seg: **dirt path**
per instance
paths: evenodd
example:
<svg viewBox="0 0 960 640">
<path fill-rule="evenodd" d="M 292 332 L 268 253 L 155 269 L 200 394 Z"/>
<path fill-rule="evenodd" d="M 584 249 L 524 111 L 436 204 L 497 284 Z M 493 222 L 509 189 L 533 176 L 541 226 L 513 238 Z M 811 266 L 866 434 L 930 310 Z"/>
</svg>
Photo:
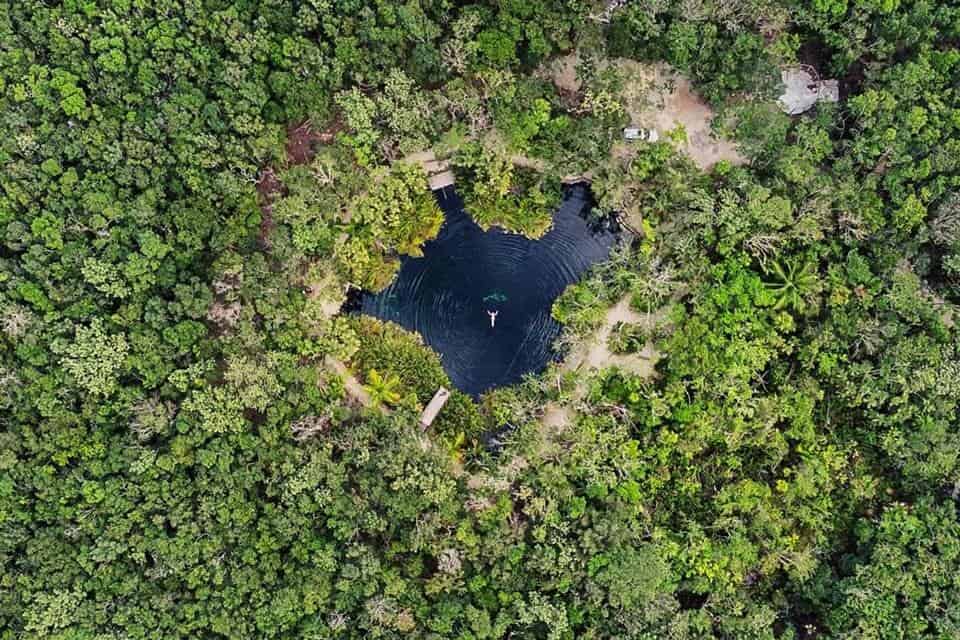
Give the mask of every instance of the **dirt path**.
<svg viewBox="0 0 960 640">
<path fill-rule="evenodd" d="M 271 248 L 270 236 L 275 225 L 272 214 L 274 202 L 283 194 L 284 187 L 277 176 L 272 167 L 268 166 L 260 171 L 255 187 L 259 197 L 260 207 L 262 213 L 260 227 L 258 235 L 258 243 L 261 249 L 267 251 Z"/>
<path fill-rule="evenodd" d="M 534 158 L 519 154 L 514 154 L 511 158 L 511 163 L 516 166 L 543 173 L 547 167 L 545 160 Z"/>
<path fill-rule="evenodd" d="M 547 162 L 541 159 L 519 154 L 514 154 L 511 158 L 511 163 L 515 166 L 532 170 L 543 173 L 548 169 Z M 587 172 L 579 175 L 568 174 L 562 177 L 561 182 L 568 185 L 592 181 L 592 172 Z"/>
<path fill-rule="evenodd" d="M 324 360 L 325 366 L 332 372 L 338 375 L 343 381 L 347 394 L 361 405 L 369 408 L 375 405 L 369 393 L 343 362 L 330 356 L 326 356 Z"/>
<path fill-rule="evenodd" d="M 547 435 L 551 435 L 561 432 L 568 425 L 573 423 L 576 417 L 576 413 L 570 406 L 554 401 L 546 403 L 543 415 L 540 419 L 541 424 Z"/>
<path fill-rule="evenodd" d="M 323 265 L 319 261 L 305 270 L 301 283 L 309 300 L 317 302 L 314 309 L 318 309 L 321 318 L 326 319 L 332 318 L 339 313 L 346 300 L 346 291 L 340 283 L 332 268 L 328 270 L 321 270 Z M 319 278 L 315 277 L 320 270 Z"/>
</svg>

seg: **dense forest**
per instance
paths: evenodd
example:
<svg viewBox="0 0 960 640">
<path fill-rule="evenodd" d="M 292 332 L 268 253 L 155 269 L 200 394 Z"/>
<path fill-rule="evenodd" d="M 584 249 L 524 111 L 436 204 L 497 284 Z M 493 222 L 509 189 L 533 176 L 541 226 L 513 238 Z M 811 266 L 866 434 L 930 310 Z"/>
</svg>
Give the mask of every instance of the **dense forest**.
<svg viewBox="0 0 960 640">
<path fill-rule="evenodd" d="M 0 0 L 0 640 L 103 640 L 199 638 L 505 638 L 960 639 L 960 327 L 960 3 L 953 0 L 170 0 Z M 618 215 L 633 229 L 610 257 L 557 299 L 552 314 L 563 326 L 558 361 L 600 327 L 609 309 L 623 300 L 648 323 L 618 323 L 608 339 L 614 353 L 657 352 L 651 375 L 615 366 L 586 370 L 551 364 L 545 372 L 474 398 L 456 390 L 429 430 L 417 424 L 422 408 L 448 379 L 438 355 L 398 326 L 339 310 L 350 291 L 379 289 L 440 230 L 444 217 L 413 155 L 428 148 L 450 166 L 467 209 L 479 224 L 539 238 L 549 229 L 566 177 L 589 176 L 599 216 Z M 735 144 L 739 159 L 701 166 L 684 151 L 689 132 L 678 126 L 654 141 L 625 144 L 638 68 L 668 69 L 687 80 L 713 113 L 711 134 Z M 782 70 L 798 64 L 839 81 L 840 98 L 791 117 L 777 106 Z M 576 84 L 558 82 L 553 69 L 574 59 Z"/>
</svg>

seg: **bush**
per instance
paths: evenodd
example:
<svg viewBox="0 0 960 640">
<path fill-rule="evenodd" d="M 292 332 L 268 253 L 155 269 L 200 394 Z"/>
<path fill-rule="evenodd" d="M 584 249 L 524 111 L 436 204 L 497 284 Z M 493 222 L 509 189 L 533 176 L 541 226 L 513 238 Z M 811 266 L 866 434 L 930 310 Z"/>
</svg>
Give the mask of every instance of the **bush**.
<svg viewBox="0 0 960 640">
<path fill-rule="evenodd" d="M 460 431 L 467 437 L 478 436 L 483 426 L 476 405 L 469 396 L 455 389 L 443 369 L 439 356 L 424 344 L 419 335 L 409 332 L 394 324 L 365 316 L 356 316 L 350 319 L 359 337 L 360 345 L 350 362 L 356 371 L 365 372 L 376 368 L 383 376 L 397 375 L 400 380 L 399 393 L 406 396 L 413 396 L 415 403 L 422 406 L 429 402 L 439 387 L 443 386 L 453 392 L 432 427 L 438 432 L 455 434 Z"/>
</svg>

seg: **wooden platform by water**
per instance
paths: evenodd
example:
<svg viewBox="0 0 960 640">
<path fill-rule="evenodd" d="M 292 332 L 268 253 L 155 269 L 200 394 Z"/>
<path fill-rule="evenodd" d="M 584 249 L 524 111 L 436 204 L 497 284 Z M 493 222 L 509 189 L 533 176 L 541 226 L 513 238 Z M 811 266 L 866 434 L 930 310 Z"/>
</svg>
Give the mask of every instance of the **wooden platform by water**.
<svg viewBox="0 0 960 640">
<path fill-rule="evenodd" d="M 445 160 L 438 160 L 432 150 L 427 150 L 411 154 L 403 158 L 403 162 L 420 165 L 427 177 L 429 189 L 433 191 L 439 190 L 453 185 L 455 180 L 454 174 L 449 167 L 449 163 Z"/>
<path fill-rule="evenodd" d="M 421 429 L 426 430 L 431 425 L 449 398 L 450 396 L 450 391 L 443 387 L 440 387 L 422 412 L 420 420 Z"/>
</svg>

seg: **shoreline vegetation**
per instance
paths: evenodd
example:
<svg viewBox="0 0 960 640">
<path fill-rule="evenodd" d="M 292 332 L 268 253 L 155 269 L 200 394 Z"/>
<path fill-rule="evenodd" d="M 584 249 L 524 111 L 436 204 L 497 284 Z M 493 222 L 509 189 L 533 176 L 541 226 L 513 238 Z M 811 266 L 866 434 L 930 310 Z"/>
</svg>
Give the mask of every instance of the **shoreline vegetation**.
<svg viewBox="0 0 960 640">
<path fill-rule="evenodd" d="M 955 320 L 960 293 L 960 8 L 956 1 L 669 3 L 558 0 L 449 2 L 103 0 L 0 2 L 0 640 L 419 638 L 430 640 L 665 638 L 684 640 L 942 639 L 960 637 L 960 334 Z M 567 360 L 475 400 L 455 390 L 426 432 L 417 421 L 438 387 L 452 388 L 438 355 L 398 326 L 338 312 L 350 288 L 381 289 L 443 224 L 428 180 L 448 170 L 476 222 L 536 238 L 546 233 L 565 178 L 588 177 L 601 215 L 616 212 L 639 234 L 556 298 L 551 315 L 565 327 L 557 347 Z M 778 107 L 782 69 L 798 65 L 838 81 L 839 100 L 791 117 Z M 656 142 L 624 141 L 624 127 L 658 130 Z M 402 161 L 428 149 L 443 166 Z"/>
</svg>

